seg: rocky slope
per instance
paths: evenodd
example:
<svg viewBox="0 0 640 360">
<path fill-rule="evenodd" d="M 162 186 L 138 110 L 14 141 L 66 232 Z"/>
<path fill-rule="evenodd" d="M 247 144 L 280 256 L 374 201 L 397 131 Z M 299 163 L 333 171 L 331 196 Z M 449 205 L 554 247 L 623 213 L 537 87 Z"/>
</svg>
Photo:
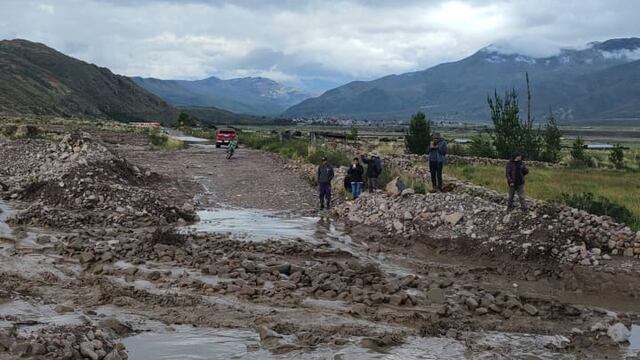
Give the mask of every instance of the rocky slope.
<svg viewBox="0 0 640 360">
<path fill-rule="evenodd" d="M 23 40 L 2 40 L 0 44 L 0 113 L 19 115 L 28 114 L 36 114 L 70 116 L 101 116 L 123 121 L 143 120 L 152 121 L 173 121 L 177 114 L 173 108 L 156 96 L 139 87 L 127 77 L 113 74 L 110 70 L 72 58 L 42 44 Z"/>
<path fill-rule="evenodd" d="M 357 81 L 328 91 L 319 97 L 306 100 L 288 109 L 283 115 L 291 117 L 308 117 L 324 115 L 359 118 L 382 119 L 406 118 L 417 111 L 425 111 L 432 119 L 461 120 L 488 120 L 487 96 L 497 90 L 499 94 L 514 87 L 522 98 L 521 106 L 525 106 L 524 98 L 526 94 L 525 72 L 529 73 L 531 79 L 534 105 L 533 113 L 539 119 L 545 117 L 551 107 L 561 120 L 610 119 L 640 119 L 640 107 L 632 101 L 640 90 L 637 79 L 640 74 L 640 38 L 612 39 L 601 43 L 593 43 L 581 50 L 565 49 L 555 56 L 537 58 L 514 53 L 492 46 L 485 48 L 462 60 L 438 65 L 423 71 L 388 76 L 372 81 Z"/>
</svg>

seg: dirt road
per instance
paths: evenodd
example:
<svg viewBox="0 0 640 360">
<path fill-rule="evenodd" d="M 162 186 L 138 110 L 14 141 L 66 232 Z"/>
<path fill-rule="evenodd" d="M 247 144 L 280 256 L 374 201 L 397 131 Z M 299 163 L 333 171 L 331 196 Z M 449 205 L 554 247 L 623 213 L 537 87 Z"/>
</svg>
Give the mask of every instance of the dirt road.
<svg viewBox="0 0 640 360">
<path fill-rule="evenodd" d="M 587 268 L 565 269 L 553 264 L 517 262 L 507 256 L 486 257 L 473 251 L 473 244 L 427 238 L 418 239 L 386 234 L 371 226 L 347 226 L 339 219 L 315 215 L 316 192 L 297 174 L 285 168 L 282 160 L 257 151 L 242 149 L 230 160 L 224 159 L 224 152 L 202 144 L 179 152 L 154 152 L 138 138 L 125 134 L 97 133 L 77 144 L 51 155 L 53 163 L 73 157 L 82 171 L 70 166 L 34 167 L 52 145 L 37 142 L 1 140 L 0 145 L 16 164 L 28 150 L 32 162 L 4 174 L 11 188 L 0 205 L 0 359 L 19 356 L 72 358 L 143 359 L 198 357 L 206 359 L 298 359 L 432 358 L 437 359 L 577 359 L 628 358 L 640 350 L 637 327 L 640 311 L 637 305 L 639 282 L 633 263 L 595 274 Z M 632 329 L 631 343 L 615 344 L 607 334 L 614 325 Z M 594 282 L 630 288 L 603 298 Z M 105 158 L 97 141 L 110 138 L 108 148 L 116 152 L 117 159 Z M 51 226 L 51 214 L 66 214 L 65 226 Z M 193 206 L 202 221 L 188 224 Z M 48 178 L 36 188 L 27 182 L 35 177 L 43 179 Z M 41 189 L 56 189 L 56 197 L 41 193 Z M 85 165 L 84 158 L 98 158 L 101 162 Z M 80 200 L 67 202 L 65 194 Z M 162 216 L 162 227 L 153 221 Z M 127 197 L 112 196 L 126 191 Z"/>
</svg>

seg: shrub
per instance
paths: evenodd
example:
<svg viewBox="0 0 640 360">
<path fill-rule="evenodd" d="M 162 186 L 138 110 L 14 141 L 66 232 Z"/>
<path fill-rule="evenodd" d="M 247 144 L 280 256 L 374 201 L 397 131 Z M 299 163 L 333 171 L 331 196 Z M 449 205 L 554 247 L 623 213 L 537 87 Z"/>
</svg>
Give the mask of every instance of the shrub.
<svg viewBox="0 0 640 360">
<path fill-rule="evenodd" d="M 591 193 L 585 193 L 571 194 L 563 193 L 560 197 L 560 202 L 572 207 L 580 209 L 596 215 L 604 215 L 609 216 L 619 222 L 635 227 L 640 226 L 640 219 L 636 218 L 632 212 L 623 205 L 614 202 L 602 196 L 596 197 Z"/>
<path fill-rule="evenodd" d="M 154 149 L 163 150 L 171 150 L 169 151 L 180 150 L 186 148 L 186 143 L 182 141 L 168 137 L 168 136 L 161 134 L 159 130 L 153 129 L 148 132 L 148 137 Z"/>
<path fill-rule="evenodd" d="M 622 147 L 618 144 L 616 144 L 609 154 L 609 159 L 616 169 L 620 169 L 624 168 L 624 152 Z"/>
<path fill-rule="evenodd" d="M 479 135 L 472 137 L 471 143 L 469 147 L 468 153 L 472 156 L 493 158 L 497 157 L 497 154 L 491 140 L 488 136 Z"/>
<path fill-rule="evenodd" d="M 409 128 L 405 136 L 405 144 L 409 153 L 418 154 L 426 154 L 430 141 L 430 122 L 422 112 L 419 112 L 412 116 Z"/>
<path fill-rule="evenodd" d="M 467 150 L 464 145 L 460 144 L 451 144 L 448 148 L 448 154 L 453 155 L 462 156 L 466 156 L 468 155 Z"/>
</svg>

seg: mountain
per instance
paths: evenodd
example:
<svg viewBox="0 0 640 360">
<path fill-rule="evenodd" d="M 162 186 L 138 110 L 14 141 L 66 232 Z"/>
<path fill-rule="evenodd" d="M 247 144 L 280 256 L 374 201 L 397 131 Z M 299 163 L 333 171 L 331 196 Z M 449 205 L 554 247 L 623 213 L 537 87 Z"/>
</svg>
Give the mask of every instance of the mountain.
<svg viewBox="0 0 640 360">
<path fill-rule="evenodd" d="M 484 121 L 489 119 L 486 97 L 497 91 L 499 95 L 514 87 L 521 98 L 521 110 L 526 111 L 526 92 L 525 73 L 529 73 L 532 85 L 533 107 L 532 111 L 537 118 L 543 118 L 551 108 L 562 120 L 614 119 L 640 119 L 640 81 L 640 38 L 627 38 L 590 43 L 585 49 L 563 49 L 557 55 L 548 57 L 534 57 L 507 52 L 495 46 L 489 46 L 462 60 L 438 65 L 423 71 L 387 76 L 371 81 L 356 81 L 328 91 L 316 98 L 311 98 L 291 107 L 284 112 L 284 117 L 308 117 L 327 116 L 378 119 L 406 119 L 413 113 L 424 110 L 432 119 Z"/>
<path fill-rule="evenodd" d="M 291 106 L 309 97 L 310 96 L 298 90 L 284 86 L 272 80 L 261 77 L 252 77 L 224 80 L 214 77 L 210 77 L 206 79 L 193 81 L 179 80 L 163 80 L 152 78 L 146 78 L 134 77 L 133 79 L 138 85 L 155 94 L 171 104 L 177 106 L 189 106 L 208 107 L 212 106 L 234 112 L 255 115 L 278 115 Z"/>
<path fill-rule="evenodd" d="M 0 41 L 0 113 L 16 115 L 31 114 L 67 116 L 103 116 L 122 121 L 149 120 L 168 122 L 176 120 L 177 110 L 158 97 L 141 88 L 127 77 L 113 74 L 110 70 L 72 58 L 42 44 L 19 39 Z"/>
</svg>

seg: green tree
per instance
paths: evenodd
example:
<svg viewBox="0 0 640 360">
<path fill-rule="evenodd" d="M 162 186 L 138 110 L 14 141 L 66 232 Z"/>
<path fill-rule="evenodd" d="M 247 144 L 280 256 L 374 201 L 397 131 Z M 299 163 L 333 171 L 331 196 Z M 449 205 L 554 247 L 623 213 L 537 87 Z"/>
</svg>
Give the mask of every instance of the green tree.
<svg viewBox="0 0 640 360">
<path fill-rule="evenodd" d="M 543 144 L 543 148 L 541 156 L 541 160 L 549 162 L 557 162 L 560 160 L 560 156 L 562 147 L 561 144 L 561 139 L 562 135 L 557 125 L 557 123 L 553 113 L 550 112 L 549 116 L 547 118 L 547 123 L 544 130 L 542 134 Z"/>
<path fill-rule="evenodd" d="M 493 137 L 493 141 L 497 154 L 501 158 L 510 158 L 513 153 L 521 148 L 523 144 L 523 126 L 520 120 L 519 113 L 519 108 L 517 100 L 517 96 L 515 89 L 509 92 L 506 92 L 504 98 L 501 97 L 494 91 L 494 98 L 488 97 L 487 99 L 491 114 L 491 118 L 494 125 Z"/>
<path fill-rule="evenodd" d="M 572 146 L 570 153 L 572 159 L 579 162 L 585 162 L 586 158 L 585 152 L 584 149 L 584 142 L 581 137 L 577 137 L 573 143 Z"/>
<path fill-rule="evenodd" d="M 620 144 L 616 144 L 609 154 L 609 159 L 617 169 L 621 169 L 624 168 L 624 152 L 622 147 Z"/>
<path fill-rule="evenodd" d="M 356 141 L 358 138 L 358 130 L 354 125 L 350 130 L 349 139 Z"/>
<path fill-rule="evenodd" d="M 469 154 L 473 156 L 495 158 L 497 154 L 489 136 L 478 135 L 471 137 L 471 142 L 469 146 Z"/>
<path fill-rule="evenodd" d="M 197 122 L 195 118 L 191 117 L 187 112 L 183 111 L 182 110 L 178 117 L 177 122 L 177 126 L 180 127 L 193 127 L 197 126 Z"/>
<path fill-rule="evenodd" d="M 409 128 L 405 136 L 405 145 L 409 153 L 418 154 L 426 154 L 429 146 L 431 130 L 430 128 L 431 124 L 424 113 L 418 112 L 412 116 Z"/>
</svg>

